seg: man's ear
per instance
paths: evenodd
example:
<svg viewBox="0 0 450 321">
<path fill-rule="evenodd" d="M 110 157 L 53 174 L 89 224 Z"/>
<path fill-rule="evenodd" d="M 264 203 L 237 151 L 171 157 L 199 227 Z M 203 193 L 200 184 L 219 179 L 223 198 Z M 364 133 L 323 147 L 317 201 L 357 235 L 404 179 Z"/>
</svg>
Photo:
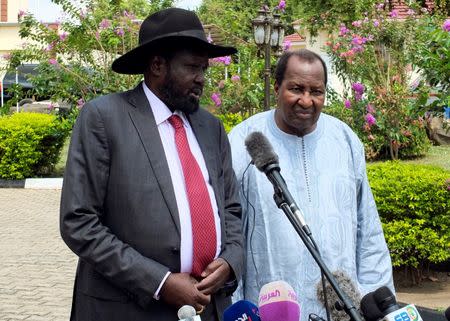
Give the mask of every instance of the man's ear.
<svg viewBox="0 0 450 321">
<path fill-rule="evenodd" d="M 154 56 L 150 58 L 149 63 L 148 71 L 153 75 L 156 77 L 158 77 L 166 73 L 167 69 L 167 60 L 161 56 Z"/>
<path fill-rule="evenodd" d="M 276 97 L 278 95 L 279 87 L 278 83 L 276 81 L 274 84 L 274 89 Z"/>
</svg>

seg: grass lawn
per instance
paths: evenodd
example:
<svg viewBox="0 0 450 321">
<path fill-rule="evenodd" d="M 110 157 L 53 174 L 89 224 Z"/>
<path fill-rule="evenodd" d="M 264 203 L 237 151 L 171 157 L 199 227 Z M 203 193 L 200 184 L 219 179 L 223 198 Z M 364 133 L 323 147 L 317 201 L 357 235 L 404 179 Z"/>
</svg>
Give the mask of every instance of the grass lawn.
<svg viewBox="0 0 450 321">
<path fill-rule="evenodd" d="M 70 135 L 66 140 L 62 150 L 61 152 L 61 156 L 58 162 L 55 167 L 53 174 L 50 176 L 55 177 L 62 177 L 64 173 L 65 164 L 66 164 L 68 150 L 70 142 Z"/>
<path fill-rule="evenodd" d="M 442 145 L 440 146 L 432 146 L 431 148 L 425 157 L 417 159 L 404 161 L 410 163 L 419 164 L 434 165 L 445 169 L 450 171 L 450 145 Z"/>
<path fill-rule="evenodd" d="M 450 171 L 450 145 L 442 145 L 440 146 L 432 146 L 428 152 L 425 156 L 420 158 L 407 160 L 400 160 L 403 162 L 413 164 L 428 165 L 432 165 L 443 168 L 448 171 Z M 372 162 L 368 162 L 368 164 L 375 164 L 381 161 L 374 161 Z"/>
</svg>

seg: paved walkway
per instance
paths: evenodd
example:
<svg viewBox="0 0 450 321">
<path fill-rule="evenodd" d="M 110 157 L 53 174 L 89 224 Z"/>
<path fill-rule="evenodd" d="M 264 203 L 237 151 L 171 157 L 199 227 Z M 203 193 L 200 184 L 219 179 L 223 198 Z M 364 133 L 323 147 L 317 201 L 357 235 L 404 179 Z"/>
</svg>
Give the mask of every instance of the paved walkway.
<svg viewBox="0 0 450 321">
<path fill-rule="evenodd" d="M 61 239 L 58 226 L 60 190 L 6 189 L 0 189 L 0 320 L 5 321 L 15 320 L 38 321 L 64 321 L 69 319 L 73 282 L 76 265 L 76 257 L 67 247 Z"/>
</svg>

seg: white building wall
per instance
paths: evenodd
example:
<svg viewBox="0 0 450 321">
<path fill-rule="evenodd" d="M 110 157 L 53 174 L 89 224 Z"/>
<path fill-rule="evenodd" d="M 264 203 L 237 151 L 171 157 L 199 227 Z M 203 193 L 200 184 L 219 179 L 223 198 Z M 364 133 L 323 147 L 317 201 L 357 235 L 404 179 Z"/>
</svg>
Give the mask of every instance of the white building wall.
<svg viewBox="0 0 450 321">
<path fill-rule="evenodd" d="M 20 10 L 27 11 L 29 7 L 29 0 L 8 0 L 7 8 L 8 12 L 7 14 L 8 20 L 7 22 L 11 23 L 12 22 L 18 22 L 18 14 Z M 30 0 L 33 1 L 37 1 L 35 0 Z"/>
<path fill-rule="evenodd" d="M 320 55 L 324 60 L 327 66 L 328 72 L 328 87 L 333 89 L 341 95 L 344 93 L 344 88 L 343 84 L 333 70 L 333 68 L 331 60 L 325 49 L 326 45 L 325 45 L 329 38 L 327 32 L 323 31 L 319 31 L 318 35 L 312 39 L 313 41 L 311 43 L 311 35 L 307 32 L 305 33 L 306 43 L 306 48 Z"/>
</svg>

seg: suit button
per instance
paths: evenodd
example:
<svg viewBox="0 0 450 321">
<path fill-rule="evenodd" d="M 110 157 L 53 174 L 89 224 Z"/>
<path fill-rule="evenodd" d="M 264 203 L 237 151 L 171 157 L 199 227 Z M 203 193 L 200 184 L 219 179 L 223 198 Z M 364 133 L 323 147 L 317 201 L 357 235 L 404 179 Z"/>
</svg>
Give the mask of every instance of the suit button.
<svg viewBox="0 0 450 321">
<path fill-rule="evenodd" d="M 181 253 L 180 252 L 180 249 L 177 247 L 172 247 L 171 249 L 172 253 L 177 254 Z"/>
</svg>

